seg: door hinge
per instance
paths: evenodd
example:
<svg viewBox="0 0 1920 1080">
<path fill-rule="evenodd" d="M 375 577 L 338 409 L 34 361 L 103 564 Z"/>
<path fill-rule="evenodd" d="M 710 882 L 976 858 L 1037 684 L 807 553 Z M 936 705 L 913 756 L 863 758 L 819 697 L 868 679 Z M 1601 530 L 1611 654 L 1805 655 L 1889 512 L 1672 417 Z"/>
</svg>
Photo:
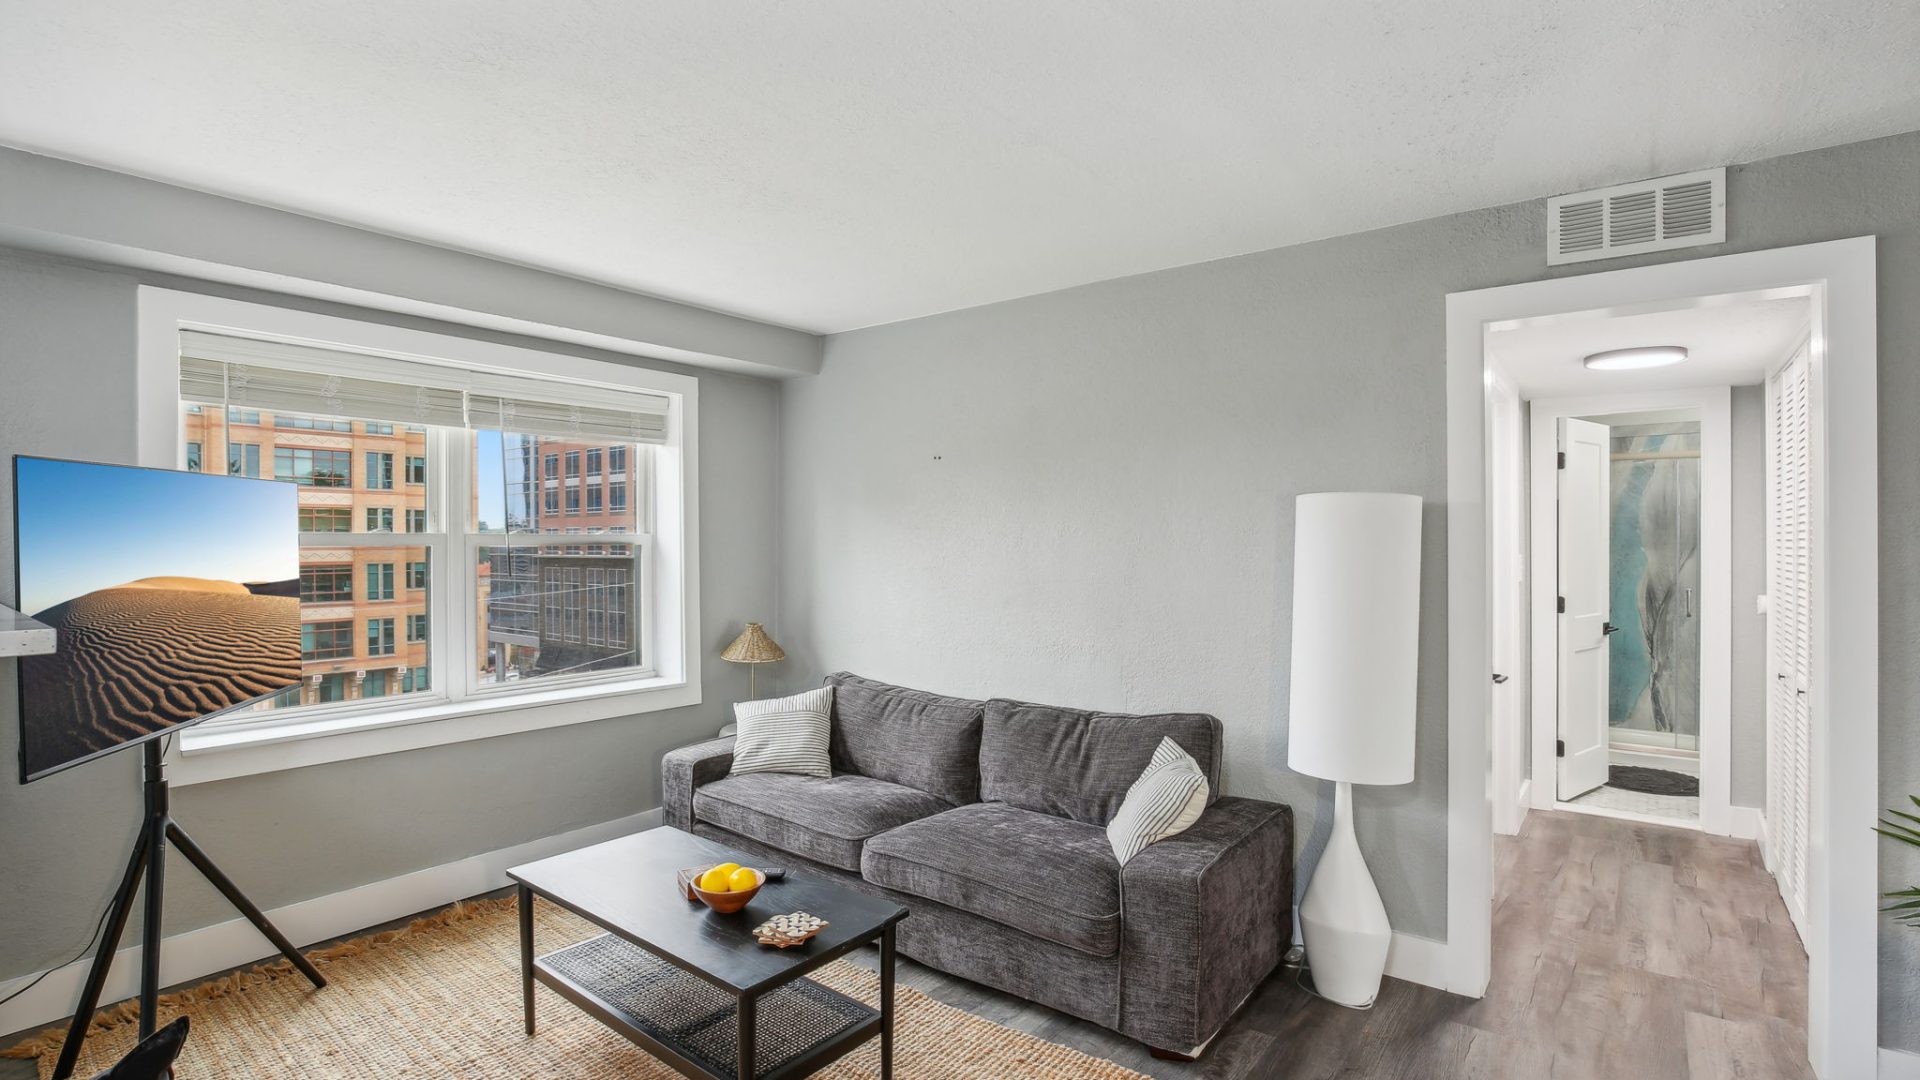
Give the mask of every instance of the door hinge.
<svg viewBox="0 0 1920 1080">
<path fill-rule="evenodd" d="M 1566 601 L 1564 596 L 1559 596 L 1555 599 L 1557 600 L 1557 613 L 1566 613 Z"/>
<path fill-rule="evenodd" d="M 1556 739 L 1556 757 L 1564 758 L 1565 754 L 1565 747 L 1564 740 Z"/>
<path fill-rule="evenodd" d="M 1563 450 L 1557 453 L 1557 469 L 1566 469 L 1566 454 Z"/>
</svg>

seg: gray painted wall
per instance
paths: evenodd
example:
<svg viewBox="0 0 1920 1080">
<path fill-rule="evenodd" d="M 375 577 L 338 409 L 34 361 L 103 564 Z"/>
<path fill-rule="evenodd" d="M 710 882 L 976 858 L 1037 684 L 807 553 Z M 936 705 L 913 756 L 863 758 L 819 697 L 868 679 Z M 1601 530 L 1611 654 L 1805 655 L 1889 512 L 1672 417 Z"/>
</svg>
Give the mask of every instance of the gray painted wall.
<svg viewBox="0 0 1920 1080">
<path fill-rule="evenodd" d="M 711 659 L 704 667 L 704 705 L 193 786 L 174 791 L 176 817 L 259 904 L 272 908 L 659 806 L 659 760 L 664 751 L 708 735 L 723 722 L 729 702 L 745 695 L 743 670 Z M 134 274 L 94 269 L 0 249 L 0 455 L 27 453 L 115 461 L 133 461 Z M 0 661 L 0 910 L 0 980 L 66 962 L 84 945 L 118 878 L 139 812 L 139 754 L 124 752 L 23 787 L 11 779 L 17 752 L 16 664 Z M 661 365 L 700 378 L 703 648 L 711 658 L 749 618 L 768 622 L 776 632 L 773 548 L 778 391 L 768 380 Z M 177 932 L 236 917 L 190 868 L 169 875 L 167 930 Z M 290 306 L 523 344 L 520 339 L 310 301 L 284 301 Z M 12 529 L 0 530 L 0 599 L 12 601 Z M 11 520 L 11 469 L 0 470 L 0 505 Z M 202 291 L 272 302 L 279 298 L 228 288 L 202 287 Z M 632 359 L 562 345 L 553 350 L 632 364 Z M 195 288 L 193 281 L 145 277 L 172 288 Z"/>
<path fill-rule="evenodd" d="M 1756 607 L 1756 598 L 1766 591 L 1765 558 L 1765 387 L 1758 385 L 1731 389 L 1731 644 L 1732 650 L 1730 707 L 1731 761 L 1730 803 L 1736 806 L 1763 807 L 1766 785 L 1766 626 Z"/>
<path fill-rule="evenodd" d="M 1359 833 L 1396 928 L 1419 935 L 1445 936 L 1445 294 L 1533 279 L 1868 234 L 1880 236 L 1883 801 L 1920 787 L 1920 731 L 1910 712 L 1920 693 L 1920 503 L 1920 428 L 1910 422 L 1920 390 L 1920 133 L 1740 166 L 1730 171 L 1731 237 L 1726 245 L 1550 270 L 1544 266 L 1544 213 L 1538 200 L 1068 290 L 830 337 L 821 376 L 783 384 L 783 641 L 794 661 L 781 676 L 795 687 L 839 667 L 947 693 L 1012 696 L 1108 709 L 1196 708 L 1218 713 L 1227 730 L 1226 790 L 1294 803 L 1311 863 L 1330 811 L 1327 787 L 1285 769 L 1292 500 L 1301 491 L 1354 488 L 1413 492 L 1427 498 L 1417 778 L 1412 785 L 1359 792 Z M 1883 927 L 1882 1042 L 1920 1050 L 1920 934 Z M 1886 846 L 1881 865 L 1887 887 L 1920 880 L 1920 857 Z"/>
</svg>

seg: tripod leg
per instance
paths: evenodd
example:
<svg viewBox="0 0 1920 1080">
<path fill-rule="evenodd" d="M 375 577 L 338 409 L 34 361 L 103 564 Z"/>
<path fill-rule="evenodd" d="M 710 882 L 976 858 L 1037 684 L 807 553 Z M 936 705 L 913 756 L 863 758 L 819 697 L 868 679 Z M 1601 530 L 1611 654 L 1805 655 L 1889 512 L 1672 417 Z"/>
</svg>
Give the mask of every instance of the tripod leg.
<svg viewBox="0 0 1920 1080">
<path fill-rule="evenodd" d="M 146 1039 L 156 1029 L 160 958 L 162 949 L 162 913 L 164 894 L 165 843 L 165 817 L 153 817 L 148 823 L 146 882 L 141 958 L 140 1009 L 138 1024 L 140 1039 Z"/>
<path fill-rule="evenodd" d="M 170 820 L 166 827 L 166 835 L 188 860 L 298 969 L 303 973 L 316 988 L 325 987 L 326 980 L 317 969 L 268 919 L 184 832 Z"/>
<path fill-rule="evenodd" d="M 71 1077 L 86 1033 L 98 1004 L 113 957 L 132 909 L 134 899 L 145 864 L 151 835 L 144 825 L 135 842 L 133 851 L 121 883 L 111 903 L 107 921 L 72 1021 L 52 1075 L 55 1080 L 66 1080 Z"/>
</svg>

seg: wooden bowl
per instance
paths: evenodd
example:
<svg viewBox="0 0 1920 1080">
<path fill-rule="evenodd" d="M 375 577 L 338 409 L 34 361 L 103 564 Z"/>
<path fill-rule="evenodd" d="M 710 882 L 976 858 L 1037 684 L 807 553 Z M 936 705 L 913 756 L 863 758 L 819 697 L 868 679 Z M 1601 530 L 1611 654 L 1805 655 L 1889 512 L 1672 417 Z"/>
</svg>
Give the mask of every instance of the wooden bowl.
<svg viewBox="0 0 1920 1080">
<path fill-rule="evenodd" d="M 731 914 L 742 911 L 764 885 L 766 881 L 765 873 L 755 868 L 746 868 L 753 870 L 757 882 L 752 889 L 723 892 L 712 892 L 700 888 L 697 882 L 690 885 L 690 889 L 696 897 L 717 914 Z"/>
</svg>

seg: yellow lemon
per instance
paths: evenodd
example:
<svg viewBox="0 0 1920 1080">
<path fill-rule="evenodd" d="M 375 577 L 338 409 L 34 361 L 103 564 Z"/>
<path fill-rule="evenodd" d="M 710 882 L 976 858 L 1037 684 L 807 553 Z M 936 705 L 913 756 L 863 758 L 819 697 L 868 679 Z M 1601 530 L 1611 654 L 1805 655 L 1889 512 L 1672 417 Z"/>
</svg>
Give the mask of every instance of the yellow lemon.
<svg viewBox="0 0 1920 1080">
<path fill-rule="evenodd" d="M 738 864 L 730 862 L 725 862 L 712 868 L 712 872 L 719 872 L 730 876 L 734 871 L 740 868 Z"/>
<path fill-rule="evenodd" d="M 730 877 L 730 891 L 750 891 L 758 885 L 759 880 L 757 871 L 750 868 L 740 868 L 733 871 Z"/>
<path fill-rule="evenodd" d="M 723 893 L 731 890 L 731 872 L 723 866 L 708 870 L 701 877 L 698 884 L 701 889 L 708 892 Z"/>
</svg>

